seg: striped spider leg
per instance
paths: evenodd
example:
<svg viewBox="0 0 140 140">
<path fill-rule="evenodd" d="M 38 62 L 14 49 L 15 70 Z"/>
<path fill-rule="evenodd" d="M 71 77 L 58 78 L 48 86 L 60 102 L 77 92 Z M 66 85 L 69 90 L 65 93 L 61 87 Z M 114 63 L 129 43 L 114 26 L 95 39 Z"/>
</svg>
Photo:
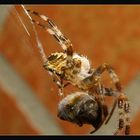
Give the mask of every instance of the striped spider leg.
<svg viewBox="0 0 140 140">
<path fill-rule="evenodd" d="M 96 92 L 100 93 L 99 96 L 101 103 L 103 111 L 102 109 L 102 111 L 105 117 L 108 115 L 108 117 L 104 119 L 105 123 L 106 124 L 107 124 L 111 117 L 114 111 L 117 104 L 118 104 L 119 121 L 119 125 L 118 129 L 115 133 L 115 135 L 119 133 L 123 128 L 125 129 L 125 133 L 127 136 L 130 132 L 130 119 L 129 115 L 130 109 L 130 105 L 126 96 L 122 91 L 122 89 L 119 78 L 118 77 L 114 70 L 111 66 L 107 64 L 103 64 L 97 68 L 93 74 L 93 75 L 86 79 L 89 79 L 93 81 L 96 80 L 97 82 L 99 78 L 100 79 L 101 74 L 106 71 L 109 73 L 110 77 L 115 85 L 116 91 L 111 90 L 113 89 L 104 88 L 103 85 L 102 86 L 99 80 L 98 84 L 96 84 L 97 88 L 98 91 Z M 114 103 L 112 109 L 110 113 L 108 113 L 107 107 L 104 103 L 104 95 L 109 96 L 115 96 L 116 98 L 116 99 Z"/>
<path fill-rule="evenodd" d="M 32 22 L 40 26 L 46 30 L 50 35 L 54 36 L 54 37 L 58 42 L 64 51 L 66 51 L 67 55 L 71 57 L 73 53 L 73 50 L 71 41 L 63 35 L 61 31 L 60 31 L 56 25 L 51 19 L 44 15 L 38 13 L 38 12 L 30 10 L 27 10 L 27 12 L 37 16 L 47 23 L 48 25 L 49 26 L 41 24 L 39 21 L 34 21 L 36 20 L 32 19 Z"/>
<path fill-rule="evenodd" d="M 130 134 L 130 115 L 129 117 L 130 110 L 130 106 L 129 102 L 127 98 L 124 94 L 121 94 L 118 98 L 118 104 L 119 118 L 119 124 L 118 128 L 115 133 L 116 136 L 125 126 L 125 134 L 128 135 Z"/>
<path fill-rule="evenodd" d="M 30 10 L 28 10 L 26 11 L 30 14 L 32 14 L 40 18 L 48 24 L 43 25 L 45 24 L 40 23 L 40 22 L 33 19 L 32 18 L 32 22 L 38 25 L 44 29 L 51 35 L 55 38 L 62 48 L 67 55 L 66 59 L 67 67 L 63 67 L 64 70 L 69 68 L 72 67 L 72 60 L 73 50 L 71 41 L 63 35 L 56 25 L 51 19 L 44 15 L 38 13 L 38 12 Z M 63 88 L 67 86 L 68 84 L 69 86 L 69 83 L 63 84 L 63 76 L 59 76 L 59 74 L 55 72 L 55 69 L 54 71 L 50 69 L 49 70 L 54 74 L 49 73 L 52 75 L 53 79 L 53 80 L 57 85 L 59 89 L 59 93 L 60 97 L 62 95 L 63 97 Z M 55 57 L 56 57 L 57 53 L 56 55 L 52 55 L 49 57 L 48 58 L 49 61 Z M 45 69 L 48 69 L 47 65 L 46 63 L 43 65 Z M 62 55 L 58 56 L 58 57 L 62 57 L 60 56 Z"/>
</svg>

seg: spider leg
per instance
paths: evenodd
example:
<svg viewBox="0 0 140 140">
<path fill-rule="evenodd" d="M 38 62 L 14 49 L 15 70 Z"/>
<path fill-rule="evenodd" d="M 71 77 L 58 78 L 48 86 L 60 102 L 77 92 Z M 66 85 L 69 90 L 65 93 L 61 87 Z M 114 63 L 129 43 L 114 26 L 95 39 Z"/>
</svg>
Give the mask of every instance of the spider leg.
<svg viewBox="0 0 140 140">
<path fill-rule="evenodd" d="M 63 35 L 61 31 L 60 31 L 56 25 L 51 19 L 46 16 L 35 11 L 29 10 L 26 11 L 30 14 L 32 14 L 40 18 L 48 24 L 48 26 L 46 25 L 41 24 L 39 21 L 34 21 L 36 20 L 32 19 L 32 22 L 38 25 L 44 29 L 55 38 L 62 48 L 67 54 L 70 58 L 73 54 L 73 50 L 71 41 Z"/>
<path fill-rule="evenodd" d="M 58 93 L 59 96 L 64 96 L 63 89 L 64 85 L 63 84 L 63 79 L 60 78 L 55 72 L 56 71 L 51 71 L 53 72 L 49 72 L 49 73 L 51 76 L 53 80 L 53 82 L 55 82 L 58 87 L 59 91 L 58 89 L 59 92 Z M 46 66 L 44 65 L 43 65 L 44 67 Z"/>
<path fill-rule="evenodd" d="M 125 115 L 126 122 L 125 129 L 125 134 L 128 135 L 130 134 L 130 115 L 129 117 L 130 111 L 130 105 L 128 101 L 128 99 L 125 103 L 124 107 Z"/>
<path fill-rule="evenodd" d="M 121 95 L 118 100 L 118 104 L 119 118 L 119 125 L 117 131 L 115 133 L 116 136 L 123 128 L 125 123 L 124 120 L 125 122 L 124 117 L 124 99 L 123 95 Z"/>
<path fill-rule="evenodd" d="M 118 102 L 118 106 L 119 110 L 123 110 L 125 111 L 126 109 L 126 112 L 129 112 L 128 110 L 129 106 L 129 104 L 130 103 L 126 102 L 126 98 L 128 100 L 125 94 L 123 92 L 122 94 L 122 89 L 119 78 L 118 77 L 113 68 L 109 65 L 105 63 L 105 64 L 102 65 L 97 68 L 91 77 L 92 77 L 92 80 L 96 79 L 96 77 L 100 77 L 101 74 L 105 71 L 107 71 L 115 86 L 117 93 L 121 94 L 120 95 L 119 97 L 119 94 L 113 105 L 113 107 L 105 123 L 106 124 L 107 124 L 113 113 L 117 104 L 117 100 Z M 119 113 L 120 118 L 119 121 L 119 128 L 123 127 L 122 126 L 123 121 L 124 122 L 121 116 L 122 113 Z M 130 124 L 129 117 L 127 117 L 128 122 L 127 120 L 126 132 L 127 130 L 128 132 L 130 128 Z M 126 104 L 126 107 L 122 109 L 120 108 L 122 108 L 119 103 L 121 99 L 122 100 L 123 100 L 124 104 Z M 126 113 L 128 114 L 130 113 Z M 128 116 L 130 115 L 126 115 Z M 123 98 L 122 97 L 123 95 Z"/>
<path fill-rule="evenodd" d="M 109 65 L 105 63 L 103 64 L 97 68 L 91 77 L 92 77 L 93 80 L 95 76 L 96 77 L 100 77 L 101 74 L 106 71 L 108 72 L 110 77 L 115 85 L 116 90 L 119 92 L 123 91 L 122 90 L 122 89 L 119 78 L 118 78 L 117 74 L 116 74 L 114 69 Z"/>
<path fill-rule="evenodd" d="M 97 98 L 98 104 L 100 106 L 101 112 L 101 120 L 99 124 L 96 125 L 98 126 L 94 126 L 95 128 L 96 129 L 91 132 L 89 133 L 91 134 L 98 130 L 102 125 L 103 124 L 105 120 L 108 115 L 108 110 L 107 106 L 104 101 L 103 89 L 101 84 L 99 83 L 98 82 L 99 90 L 100 88 L 99 93 L 99 94 Z"/>
<path fill-rule="evenodd" d="M 122 89 L 119 79 L 113 68 L 109 65 L 105 63 L 103 64 L 96 69 L 92 76 L 92 79 L 94 79 L 94 77 L 100 77 L 101 74 L 106 71 L 110 74 L 109 75 L 113 82 L 117 91 L 120 93 Z M 111 112 L 108 117 L 109 119 L 107 119 L 107 123 L 111 117 L 114 111 L 116 106 L 116 102 L 115 102 L 111 111 Z"/>
<path fill-rule="evenodd" d="M 112 96 L 117 97 L 117 92 L 111 88 L 105 88 L 104 86 L 104 90 L 103 94 L 106 96 Z M 117 100 L 119 99 L 115 99 L 115 100 L 112 106 L 113 106 L 109 116 L 105 122 L 105 124 L 107 124 L 111 117 L 114 111 L 117 104 Z"/>
<path fill-rule="evenodd" d="M 57 81 L 57 83 L 59 90 L 59 95 L 64 97 L 64 88 L 68 86 L 69 85 L 71 84 L 67 82 L 66 84 L 63 83 L 63 79 L 60 79 L 60 81 Z"/>
<path fill-rule="evenodd" d="M 112 96 L 116 97 L 117 95 L 117 91 L 112 89 L 113 88 L 108 88 L 104 87 L 104 92 L 102 93 L 106 96 Z"/>
<path fill-rule="evenodd" d="M 64 97 L 64 90 L 63 92 L 64 88 L 63 79 L 59 79 L 61 80 L 56 82 L 59 83 L 58 89 L 59 87 L 58 92 L 59 90 L 59 95 Z"/>
<path fill-rule="evenodd" d="M 130 106 L 128 100 L 123 94 L 121 94 L 118 99 L 118 103 L 119 115 L 119 125 L 118 129 L 115 133 L 116 136 L 123 128 L 125 128 L 125 135 L 129 135 L 130 133 L 130 116 L 129 118 Z"/>
<path fill-rule="evenodd" d="M 68 82 L 65 84 L 63 83 L 63 79 L 58 77 L 56 73 L 55 75 L 54 71 L 52 75 L 51 73 L 52 79 L 53 77 L 53 82 L 55 82 L 58 87 L 58 92 L 59 90 L 58 95 L 64 97 L 64 94 L 63 89 L 69 85 L 71 84 Z"/>
<path fill-rule="evenodd" d="M 104 95 L 107 96 L 112 96 L 116 97 L 117 95 L 116 91 L 112 90 L 113 89 L 104 88 L 105 90 Z M 117 104 L 117 100 L 119 99 L 115 99 L 115 100 L 112 106 L 113 106 L 111 111 L 108 117 L 105 122 L 106 125 L 109 121 L 111 117 L 112 116 Z"/>
<path fill-rule="evenodd" d="M 105 119 L 108 114 L 108 109 L 106 105 L 104 100 L 104 96 L 103 91 L 104 93 L 103 88 L 103 87 L 101 83 L 99 82 L 98 81 L 99 92 L 98 96 L 99 100 L 97 100 L 101 102 L 100 103 L 102 107 L 101 106 L 102 112 L 103 116 L 102 114 L 102 121 L 104 117 Z"/>
<path fill-rule="evenodd" d="M 66 84 L 65 83 L 63 87 L 66 87 L 71 84 L 68 82 Z"/>
</svg>

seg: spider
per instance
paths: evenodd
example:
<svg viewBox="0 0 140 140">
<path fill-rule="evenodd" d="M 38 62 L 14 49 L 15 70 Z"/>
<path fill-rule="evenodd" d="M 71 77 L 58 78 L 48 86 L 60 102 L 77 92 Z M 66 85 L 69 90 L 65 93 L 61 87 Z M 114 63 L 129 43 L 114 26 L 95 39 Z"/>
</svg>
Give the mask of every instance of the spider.
<svg viewBox="0 0 140 140">
<path fill-rule="evenodd" d="M 50 74 L 53 78 L 53 80 L 57 85 L 59 89 L 59 95 L 64 98 L 59 102 L 58 109 L 58 117 L 63 120 L 69 121 L 78 124 L 80 127 L 84 124 L 92 124 L 95 130 L 90 133 L 97 131 L 101 127 L 103 123 L 107 124 L 111 117 L 117 104 L 118 107 L 119 121 L 118 127 L 115 133 L 115 135 L 124 129 L 127 136 L 130 132 L 130 119 L 129 115 L 130 109 L 130 105 L 127 96 L 123 93 L 120 81 L 115 71 L 110 65 L 105 63 L 101 65 L 95 69 L 91 68 L 91 64 L 87 57 L 83 55 L 76 53 L 73 48 L 71 41 L 65 36 L 61 32 L 56 25 L 50 18 L 35 11 L 27 10 L 28 14 L 36 16 L 46 23 L 44 24 L 31 18 L 32 23 L 39 25 L 41 27 L 54 37 L 58 43 L 59 43 L 63 50 L 62 52 L 56 52 L 52 53 L 48 56 L 46 61 L 43 66 Z M 113 83 L 115 88 L 109 88 L 105 87 L 102 81 L 102 74 L 107 71 Z M 63 89 L 70 84 L 76 86 L 82 92 L 76 92 L 71 94 L 64 97 Z M 111 96 L 116 97 L 112 107 L 110 113 L 107 106 L 104 101 L 106 96 Z"/>
</svg>

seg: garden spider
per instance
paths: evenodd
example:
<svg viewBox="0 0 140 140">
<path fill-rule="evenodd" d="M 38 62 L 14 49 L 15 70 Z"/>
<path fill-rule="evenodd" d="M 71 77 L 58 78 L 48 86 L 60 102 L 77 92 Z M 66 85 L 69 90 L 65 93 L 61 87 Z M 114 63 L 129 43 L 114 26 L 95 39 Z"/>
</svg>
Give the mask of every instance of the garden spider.
<svg viewBox="0 0 140 140">
<path fill-rule="evenodd" d="M 130 107 L 128 99 L 124 93 L 122 92 L 122 88 L 118 77 L 113 68 L 109 65 L 105 63 L 101 65 L 96 69 L 92 69 L 89 61 L 87 57 L 79 54 L 73 51 L 72 43 L 69 39 L 64 36 L 52 20 L 46 16 L 38 13 L 38 12 L 30 10 L 26 10 L 30 15 L 34 15 L 40 18 L 46 23 L 44 24 L 40 23 L 32 18 L 32 23 L 39 25 L 41 27 L 54 37 L 60 45 L 64 51 L 62 52 L 57 52 L 50 54 L 43 66 L 50 73 L 53 78 L 53 81 L 58 85 L 59 89 L 59 95 L 64 97 L 63 88 L 70 84 L 76 86 L 82 92 L 76 92 L 69 95 L 65 97 L 59 102 L 58 111 L 58 116 L 60 119 L 69 121 L 77 124 L 81 126 L 86 123 L 94 126 L 95 130 L 90 133 L 92 133 L 99 129 L 103 123 L 107 124 L 112 115 L 117 104 L 118 105 L 119 121 L 118 128 L 114 134 L 118 134 L 122 129 L 125 129 L 125 133 L 127 136 L 130 132 L 130 119 L 129 117 Z M 106 72 L 107 71 L 115 86 L 115 89 L 110 88 L 106 88 L 103 84 L 101 80 L 102 73 Z M 115 100 L 111 111 L 108 113 L 108 108 L 104 100 L 106 96 L 114 96 Z"/>
</svg>

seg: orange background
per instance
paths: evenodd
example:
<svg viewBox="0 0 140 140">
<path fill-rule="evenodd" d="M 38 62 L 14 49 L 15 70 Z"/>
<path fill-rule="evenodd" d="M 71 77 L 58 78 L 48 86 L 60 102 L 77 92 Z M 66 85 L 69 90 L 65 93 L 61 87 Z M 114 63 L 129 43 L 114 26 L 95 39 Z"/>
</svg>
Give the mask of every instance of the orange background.
<svg viewBox="0 0 140 140">
<path fill-rule="evenodd" d="M 96 68 L 105 62 L 113 66 L 116 70 L 120 78 L 124 88 L 135 78 L 140 70 L 140 64 L 139 60 L 140 52 L 140 6 L 103 6 L 85 5 L 41 5 L 31 6 L 26 6 L 26 7 L 48 16 L 52 19 L 66 36 L 72 41 L 75 51 L 88 57 L 92 63 L 92 66 Z M 43 63 L 38 50 L 36 47 L 36 43 L 33 30 L 32 29 L 32 25 L 20 6 L 16 6 L 16 8 L 28 30 L 31 35 L 31 37 L 28 36 L 21 23 L 17 16 L 15 9 L 11 9 L 9 15 L 6 19 L 5 23 L 0 39 L 0 51 L 7 59 L 11 63 L 13 67 L 16 71 L 27 83 L 35 92 L 35 93 L 38 98 L 55 118 L 62 128 L 65 134 L 84 134 L 88 133 L 91 126 L 86 125 L 80 128 L 77 126 L 70 123 L 59 120 L 56 115 L 57 113 L 57 106 L 59 99 L 57 95 L 57 86 L 53 82 L 51 77 L 42 67 Z M 39 33 L 39 37 L 42 42 L 44 48 L 47 56 L 51 53 L 57 51 L 62 49 L 57 42 L 48 34 L 44 31 L 38 27 L 36 27 Z M 0 130 L 0 133 L 25 133 L 35 134 L 40 133 L 31 126 L 21 124 L 17 127 L 24 129 L 20 129 L 14 131 L 10 128 L 10 124 L 14 130 L 14 125 L 0 118 L 0 123 L 4 125 L 3 130 Z M 17 115 L 10 113 L 9 116 L 13 122 L 12 116 L 14 118 L 20 118 L 20 122 L 26 122 L 26 118 L 24 118 L 24 113 L 17 110 L 15 105 L 11 106 L 9 101 L 5 106 L 1 104 L 0 114 L 7 113 L 2 109 L 6 107 L 8 111 L 8 105 Z M 140 134 L 140 123 L 139 119 L 140 113 L 132 121 L 132 127 L 131 134 Z M 10 100 L 6 93 L 5 91 L 1 91 L 2 94 L 0 98 L 2 100 Z M 66 89 L 66 92 L 70 91 L 68 90 L 75 91 L 71 86 Z"/>
</svg>

